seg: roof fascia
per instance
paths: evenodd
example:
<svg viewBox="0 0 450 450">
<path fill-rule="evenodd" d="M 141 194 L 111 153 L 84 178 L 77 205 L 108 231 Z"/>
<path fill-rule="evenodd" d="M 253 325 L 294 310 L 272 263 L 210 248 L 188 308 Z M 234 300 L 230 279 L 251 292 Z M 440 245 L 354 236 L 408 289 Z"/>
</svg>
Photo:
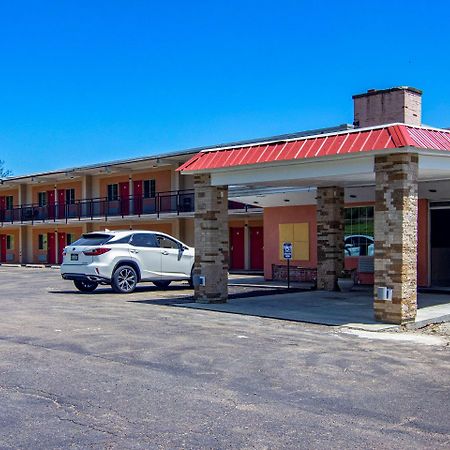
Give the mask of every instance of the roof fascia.
<svg viewBox="0 0 450 450">
<path fill-rule="evenodd" d="M 278 167 L 307 164 L 313 162 L 323 162 L 323 163 L 336 161 L 349 160 L 357 158 L 364 158 L 370 156 L 386 155 L 392 153 L 418 153 L 419 149 L 409 146 L 400 148 L 373 150 L 347 154 L 341 154 L 322 156 L 311 158 L 306 158 L 294 159 L 264 163 L 258 163 L 246 165 L 228 166 L 228 167 L 212 169 L 206 169 L 190 171 L 187 168 L 180 173 L 187 175 L 209 173 L 220 173 L 232 170 L 233 172 L 259 168 L 269 166 L 278 168 Z M 450 156 L 450 152 L 448 152 L 448 156 Z"/>
</svg>

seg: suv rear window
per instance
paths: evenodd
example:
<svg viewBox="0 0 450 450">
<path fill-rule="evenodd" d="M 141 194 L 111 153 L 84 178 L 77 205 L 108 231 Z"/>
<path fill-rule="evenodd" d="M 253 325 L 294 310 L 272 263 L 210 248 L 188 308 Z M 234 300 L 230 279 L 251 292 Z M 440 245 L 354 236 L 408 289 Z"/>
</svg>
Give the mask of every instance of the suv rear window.
<svg viewBox="0 0 450 450">
<path fill-rule="evenodd" d="M 102 245 L 109 241 L 113 236 L 112 235 L 100 234 L 85 234 L 79 239 L 71 244 L 69 245 L 74 246 L 89 246 Z"/>
<path fill-rule="evenodd" d="M 109 245 L 118 244 L 128 244 L 130 240 L 131 236 L 129 235 L 126 236 L 119 239 L 109 241 L 108 243 Z"/>
</svg>

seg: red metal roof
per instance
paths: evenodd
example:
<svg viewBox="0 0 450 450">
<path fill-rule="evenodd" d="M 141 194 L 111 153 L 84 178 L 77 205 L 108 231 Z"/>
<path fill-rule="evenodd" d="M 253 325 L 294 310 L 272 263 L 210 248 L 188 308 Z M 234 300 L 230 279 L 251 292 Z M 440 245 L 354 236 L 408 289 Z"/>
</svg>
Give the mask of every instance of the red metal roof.
<svg viewBox="0 0 450 450">
<path fill-rule="evenodd" d="M 187 172 L 256 164 L 292 160 L 304 159 L 389 149 L 397 149 L 408 146 L 423 149 L 450 151 L 450 131 L 419 127 L 415 127 L 399 124 L 376 128 L 355 130 L 330 134 L 300 138 L 293 140 L 254 144 L 239 147 L 214 149 L 202 151 L 183 164 L 178 170 Z"/>
</svg>

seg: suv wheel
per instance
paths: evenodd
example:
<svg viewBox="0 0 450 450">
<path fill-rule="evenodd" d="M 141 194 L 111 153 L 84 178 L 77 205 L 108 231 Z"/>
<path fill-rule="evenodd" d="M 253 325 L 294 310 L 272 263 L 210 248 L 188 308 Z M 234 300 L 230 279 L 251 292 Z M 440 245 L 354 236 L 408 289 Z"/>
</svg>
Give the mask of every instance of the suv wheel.
<svg viewBox="0 0 450 450">
<path fill-rule="evenodd" d="M 160 281 L 153 281 L 153 283 L 157 288 L 164 289 L 168 287 L 170 285 L 171 281 L 169 280 L 162 280 Z"/>
<path fill-rule="evenodd" d="M 131 293 L 135 290 L 137 282 L 137 275 L 136 270 L 131 266 L 125 265 L 117 268 L 114 273 L 112 279 L 111 285 L 114 291 L 118 293 Z"/>
<path fill-rule="evenodd" d="M 98 284 L 99 283 L 87 280 L 80 281 L 82 280 L 74 280 L 74 284 L 77 289 L 82 292 L 92 292 L 97 288 Z"/>
</svg>

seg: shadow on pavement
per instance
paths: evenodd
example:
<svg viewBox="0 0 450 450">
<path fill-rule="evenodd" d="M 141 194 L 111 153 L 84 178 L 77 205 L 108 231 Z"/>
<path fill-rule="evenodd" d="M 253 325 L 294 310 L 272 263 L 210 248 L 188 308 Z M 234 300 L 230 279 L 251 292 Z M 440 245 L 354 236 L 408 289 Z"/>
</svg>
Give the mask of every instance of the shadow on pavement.
<svg viewBox="0 0 450 450">
<path fill-rule="evenodd" d="M 239 292 L 231 293 L 228 295 L 229 300 L 236 299 L 254 298 L 259 297 L 273 295 L 287 294 L 291 294 L 297 292 L 302 292 L 302 290 L 290 289 L 292 290 L 282 289 L 268 291 L 267 288 L 263 290 L 255 290 L 243 292 Z M 166 298 L 163 299 L 159 298 L 144 300 L 130 300 L 127 302 L 135 303 L 139 303 L 153 305 L 176 305 L 190 303 L 195 303 L 195 299 L 193 295 L 189 296 Z"/>
<path fill-rule="evenodd" d="M 159 298 L 151 300 L 129 300 L 128 303 L 135 303 L 152 305 L 167 306 L 185 304 L 192 303 L 196 302 L 193 296 L 187 296 L 189 297 L 166 298 Z"/>
<path fill-rule="evenodd" d="M 119 295 L 132 295 L 135 293 L 141 293 L 143 292 L 156 293 L 186 291 L 192 290 L 188 285 L 184 286 L 170 286 L 164 289 L 161 289 L 154 286 L 141 286 L 143 285 L 137 287 L 133 293 L 129 294 L 116 294 Z M 110 294 L 114 293 L 111 287 L 98 287 L 95 291 L 88 293 L 82 292 L 75 289 L 59 290 L 49 290 L 48 292 L 51 294 L 64 294 L 87 295 L 95 295 Z"/>
</svg>

